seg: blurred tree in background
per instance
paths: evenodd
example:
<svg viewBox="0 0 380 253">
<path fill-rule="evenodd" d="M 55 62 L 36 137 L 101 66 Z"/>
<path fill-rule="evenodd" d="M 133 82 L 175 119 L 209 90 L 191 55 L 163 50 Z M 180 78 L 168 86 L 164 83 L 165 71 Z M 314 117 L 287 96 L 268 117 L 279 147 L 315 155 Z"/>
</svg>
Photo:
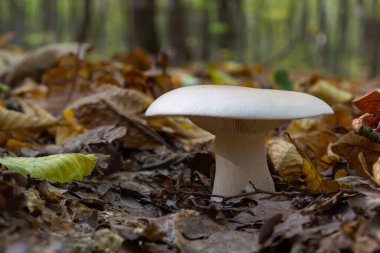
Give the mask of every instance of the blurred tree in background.
<svg viewBox="0 0 380 253">
<path fill-rule="evenodd" d="M 12 33 L 14 44 L 24 48 L 31 48 L 49 42 L 60 42 L 77 40 L 84 34 L 82 26 L 86 24 L 85 40 L 93 44 L 101 56 L 113 54 L 118 51 L 139 47 L 154 55 L 161 51 L 167 52 L 171 58 L 171 64 L 178 65 L 196 62 L 233 60 L 249 64 L 262 64 L 266 66 L 306 70 L 315 69 L 336 74 L 370 78 L 380 76 L 380 0 L 206 0 L 92 0 L 86 1 L 64 0 L 0 0 L 0 34 Z"/>
</svg>

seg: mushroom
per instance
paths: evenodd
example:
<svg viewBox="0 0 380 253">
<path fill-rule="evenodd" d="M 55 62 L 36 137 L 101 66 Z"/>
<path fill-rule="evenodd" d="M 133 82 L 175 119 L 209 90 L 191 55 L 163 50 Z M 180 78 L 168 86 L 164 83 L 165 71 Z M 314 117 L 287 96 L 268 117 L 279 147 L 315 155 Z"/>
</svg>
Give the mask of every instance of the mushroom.
<svg viewBox="0 0 380 253">
<path fill-rule="evenodd" d="M 276 90 L 258 89 L 245 87 L 218 85 L 195 85 L 176 89 L 164 94 L 155 100 L 146 111 L 146 116 L 186 116 L 194 123 L 205 130 L 215 135 L 215 146 L 216 168 L 213 190 L 213 194 L 222 195 L 231 195 L 238 194 L 250 181 L 258 188 L 271 191 L 275 190 L 273 181 L 267 165 L 265 141 L 265 133 L 287 122 L 291 119 L 295 119 L 333 113 L 332 109 L 323 101 L 311 95 L 299 92 Z"/>
</svg>

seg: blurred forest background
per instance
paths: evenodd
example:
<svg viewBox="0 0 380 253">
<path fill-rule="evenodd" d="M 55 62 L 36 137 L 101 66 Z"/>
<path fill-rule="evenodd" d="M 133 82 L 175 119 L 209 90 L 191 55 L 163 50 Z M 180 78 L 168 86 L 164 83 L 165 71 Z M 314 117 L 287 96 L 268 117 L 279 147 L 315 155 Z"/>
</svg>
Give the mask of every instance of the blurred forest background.
<svg viewBox="0 0 380 253">
<path fill-rule="evenodd" d="M 355 78 L 372 78 L 380 76 L 380 0 L 206 0 L 26 0 L 0 0 L 0 34 L 13 34 L 12 43 L 24 49 L 32 48 L 46 43 L 85 40 L 95 46 L 97 55 L 101 57 L 112 55 L 117 52 L 139 47 L 153 55 L 161 51 L 168 52 L 172 65 L 181 65 L 198 62 L 223 61 L 231 60 L 248 64 L 260 64 L 272 68 L 288 68 L 294 70 L 317 70 L 328 73 Z"/>
</svg>

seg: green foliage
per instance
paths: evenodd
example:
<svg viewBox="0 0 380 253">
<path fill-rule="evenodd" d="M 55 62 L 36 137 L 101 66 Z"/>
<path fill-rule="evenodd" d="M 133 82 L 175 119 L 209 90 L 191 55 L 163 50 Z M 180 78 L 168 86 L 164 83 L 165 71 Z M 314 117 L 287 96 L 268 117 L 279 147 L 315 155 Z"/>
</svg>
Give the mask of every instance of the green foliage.
<svg viewBox="0 0 380 253">
<path fill-rule="evenodd" d="M 278 88 L 282 89 L 283 90 L 293 90 L 293 84 L 289 77 L 288 71 L 284 69 L 278 69 L 274 74 L 274 81 Z"/>
<path fill-rule="evenodd" d="M 53 183 L 68 183 L 77 180 L 82 180 L 84 176 L 90 175 L 96 164 L 97 159 L 95 155 L 91 154 L 87 155 L 72 153 L 60 154 L 43 157 L 4 157 L 0 158 L 0 163 L 9 169 L 14 170 L 24 175 L 29 175 L 34 178 L 45 179 Z"/>
</svg>

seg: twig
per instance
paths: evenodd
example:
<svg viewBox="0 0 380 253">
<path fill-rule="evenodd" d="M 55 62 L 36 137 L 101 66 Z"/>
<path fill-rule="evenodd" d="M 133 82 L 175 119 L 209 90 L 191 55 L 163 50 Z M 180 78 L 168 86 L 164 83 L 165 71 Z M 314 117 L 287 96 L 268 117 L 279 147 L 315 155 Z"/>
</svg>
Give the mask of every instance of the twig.
<svg viewBox="0 0 380 253">
<path fill-rule="evenodd" d="M 364 124 L 360 124 L 362 125 L 356 130 L 355 128 L 355 133 L 357 133 L 359 135 L 367 138 L 373 142 L 377 144 L 380 144 L 380 133 L 376 132 L 375 130 L 368 126 Z"/>
<path fill-rule="evenodd" d="M 274 196 L 279 196 L 294 197 L 302 195 L 324 195 L 333 194 L 338 192 L 349 193 L 357 193 L 356 191 L 352 190 L 347 190 L 343 189 L 331 191 L 323 192 L 317 192 L 299 191 L 288 192 L 284 191 L 276 192 L 264 190 L 259 189 L 252 184 L 252 182 L 249 182 L 251 185 L 254 191 L 250 192 L 243 193 L 230 196 L 226 196 L 214 194 L 202 193 L 197 192 L 181 191 L 174 191 L 168 192 L 174 194 L 179 193 L 198 196 L 206 197 L 210 198 L 212 197 L 221 198 L 223 202 L 236 198 L 244 197 L 253 195 L 258 194 L 266 194 Z"/>
</svg>

